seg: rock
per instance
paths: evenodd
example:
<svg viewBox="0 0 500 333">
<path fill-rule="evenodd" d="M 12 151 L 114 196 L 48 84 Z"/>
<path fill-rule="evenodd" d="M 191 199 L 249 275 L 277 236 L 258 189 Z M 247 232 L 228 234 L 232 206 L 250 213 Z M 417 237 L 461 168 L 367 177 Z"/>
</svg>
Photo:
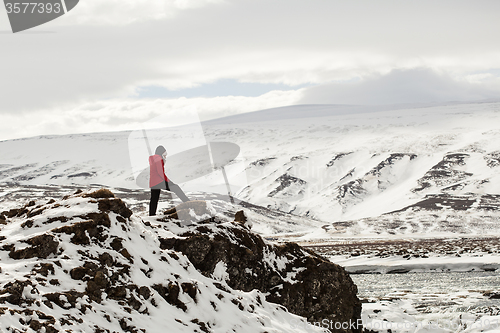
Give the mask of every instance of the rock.
<svg viewBox="0 0 500 333">
<path fill-rule="evenodd" d="M 28 280 L 26 281 L 21 281 L 15 280 L 17 281 L 10 282 L 5 285 L 3 290 L 0 290 L 0 304 L 7 302 L 14 305 L 21 305 L 25 303 L 31 304 L 33 302 L 30 300 L 26 300 L 23 296 L 23 291 L 26 286 L 33 286 L 32 282 Z"/>
<path fill-rule="evenodd" d="M 145 286 L 141 286 L 139 289 L 139 295 L 141 295 L 145 300 L 149 299 L 151 292 L 149 288 Z"/>
<path fill-rule="evenodd" d="M 243 211 L 237 211 L 235 215 L 235 219 L 234 221 L 242 224 L 246 224 L 244 223 L 247 222 L 247 218 L 244 213 Z"/>
<path fill-rule="evenodd" d="M 185 312 L 187 311 L 187 307 L 182 301 L 178 299 L 179 295 L 180 289 L 178 285 L 173 283 L 170 283 L 166 286 L 159 284 L 157 284 L 152 286 L 154 290 L 156 290 L 162 298 L 166 300 L 169 304 L 173 305 L 181 309 Z"/>
<path fill-rule="evenodd" d="M 33 227 L 33 225 L 34 221 L 32 220 L 28 220 L 24 222 L 21 225 L 22 228 L 29 228 Z"/>
<path fill-rule="evenodd" d="M 41 214 L 46 208 L 47 207 L 42 207 L 44 208 L 36 209 L 36 208 L 30 211 L 27 215 L 28 218 L 30 218 Z"/>
<path fill-rule="evenodd" d="M 82 280 L 85 275 L 86 275 L 87 271 L 87 269 L 83 267 L 76 267 L 72 269 L 71 268 L 70 274 L 71 278 L 75 280 Z"/>
<path fill-rule="evenodd" d="M 163 212 L 165 216 L 162 221 L 176 220 L 180 220 L 183 225 L 188 225 L 194 222 L 198 222 L 204 220 L 209 220 L 212 215 L 207 206 L 206 201 L 199 200 L 195 200 L 182 203 L 173 208 L 171 208 Z"/>
<path fill-rule="evenodd" d="M 242 210 L 235 213 L 235 218 L 234 222 L 242 225 L 249 229 L 251 229 L 251 228 L 253 225 L 250 220 L 249 221 L 243 210 Z"/>
<path fill-rule="evenodd" d="M 101 254 L 100 253 L 99 260 L 102 265 L 111 266 L 113 265 L 113 257 L 107 252 L 105 252 Z"/>
<path fill-rule="evenodd" d="M 60 285 L 60 283 L 58 279 L 53 279 L 49 280 L 49 282 L 51 285 L 58 286 Z"/>
<path fill-rule="evenodd" d="M 106 213 L 111 211 L 123 217 L 128 219 L 133 213 L 132 212 L 125 204 L 121 199 L 103 199 L 99 200 L 99 210 L 100 210 Z"/>
<path fill-rule="evenodd" d="M 93 238 L 102 242 L 108 237 L 102 234 L 104 230 L 100 225 L 109 225 L 109 219 L 107 215 L 97 214 L 92 215 L 97 219 L 88 221 L 74 223 L 68 226 L 64 226 L 53 230 L 53 232 L 58 233 L 62 233 L 71 234 L 75 235 L 70 239 L 71 243 L 79 245 L 87 245 L 91 243 L 89 236 Z M 103 222 L 101 218 L 104 220 Z"/>
<path fill-rule="evenodd" d="M 356 296 L 356 288 L 349 276 L 342 268 L 293 243 L 278 246 L 267 243 L 259 236 L 249 231 L 249 220 L 242 210 L 236 214 L 235 223 L 215 223 L 215 218 L 211 217 L 191 227 L 181 228 L 171 223 L 141 224 L 139 219 L 133 216 L 124 203 L 107 190 L 102 189 L 89 194 L 77 193 L 68 196 L 81 204 L 84 197 L 97 211 L 70 217 L 62 207 L 68 204 L 63 201 L 37 206 L 33 204 L 5 213 L 0 216 L 12 216 L 12 225 L 18 226 L 15 236 L 25 236 L 9 243 L 6 238 L 0 238 L 0 251 L 7 251 L 10 257 L 17 260 L 30 259 L 17 265 L 26 281 L 15 280 L 0 286 L 0 319 L 6 311 L 19 314 L 20 330 L 58 332 L 54 327 L 67 330 L 84 325 L 88 331 L 107 332 L 118 323 L 122 331 L 145 332 L 134 319 L 160 309 L 180 312 L 182 320 L 172 321 L 167 325 L 183 325 L 186 331 L 212 332 L 214 323 L 233 322 L 230 330 L 235 331 L 243 319 L 253 315 L 259 322 L 265 318 L 268 322 L 294 318 L 274 302 L 283 305 L 291 312 L 305 317 L 311 322 L 326 320 L 349 322 L 360 318 L 361 304 Z M 170 221 L 184 213 L 196 219 L 210 217 L 210 209 L 204 201 L 182 203 L 172 211 L 167 211 L 163 221 Z M 232 318 L 221 318 L 219 310 L 222 306 L 231 308 Z M 100 310 L 107 300 L 113 300 L 114 308 L 110 313 Z M 195 317 L 198 311 L 214 308 L 202 321 Z M 47 315 L 37 309 L 43 309 L 56 318 Z M 36 212 L 35 218 L 31 221 L 28 216 Z M 36 237 L 29 236 L 34 232 L 40 233 Z M 255 289 L 259 290 L 248 294 L 237 291 L 249 292 Z M 269 325 L 268 332 L 276 326 Z M 74 280 L 68 284 L 68 277 Z"/>
<path fill-rule="evenodd" d="M 32 270 L 46 277 L 50 274 L 49 273 L 53 275 L 55 274 L 55 271 L 53 265 L 50 263 L 40 263 Z M 38 266 L 39 268 L 36 267 Z"/>
<path fill-rule="evenodd" d="M 36 236 L 26 241 L 31 247 L 19 250 L 11 250 L 8 257 L 15 259 L 26 259 L 35 257 L 42 258 L 47 258 L 51 254 L 56 254 L 57 249 L 59 244 L 54 238 L 54 236 L 47 234 Z"/>
<path fill-rule="evenodd" d="M 210 228 L 200 226 L 182 236 L 186 238 L 160 239 L 162 249 L 173 249 L 186 255 L 196 268 L 206 276 L 212 276 L 218 262 L 224 262 L 228 273 L 227 284 L 232 288 L 249 292 L 255 288 L 267 294 L 266 300 L 285 306 L 290 312 L 305 317 L 311 322 L 319 322 L 326 320 L 336 322 L 357 322 L 361 315 L 361 303 L 357 296 L 357 288 L 346 271 L 341 267 L 293 243 L 277 246 L 265 243 L 261 237 L 236 224 L 232 227 L 217 225 Z M 351 332 L 362 332 L 360 327 Z M 238 220 L 242 220 L 241 213 Z"/>
<path fill-rule="evenodd" d="M 62 308 L 75 308 L 76 304 L 76 302 L 85 294 L 72 290 L 71 291 L 60 293 L 50 293 L 44 294 L 44 297 L 49 301 L 57 305 Z"/>
</svg>

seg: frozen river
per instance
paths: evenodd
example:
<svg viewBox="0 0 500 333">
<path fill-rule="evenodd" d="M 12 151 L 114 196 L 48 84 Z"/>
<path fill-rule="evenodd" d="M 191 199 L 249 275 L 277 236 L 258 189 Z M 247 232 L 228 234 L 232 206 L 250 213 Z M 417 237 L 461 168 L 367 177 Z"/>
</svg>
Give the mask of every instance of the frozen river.
<svg viewBox="0 0 500 333">
<path fill-rule="evenodd" d="M 418 273 L 396 274 L 368 274 L 350 275 L 358 287 L 358 296 L 363 302 L 363 309 L 362 316 L 365 327 L 378 331 L 407 332 L 417 332 L 421 330 L 428 332 L 459 332 L 500 331 L 500 274 L 493 272 L 452 272 L 448 273 Z"/>
<path fill-rule="evenodd" d="M 482 290 L 484 291 L 500 289 L 500 273 L 492 272 L 451 272 L 441 273 L 426 272 L 422 273 L 392 274 L 352 274 L 351 277 L 358 287 L 358 292 L 361 298 L 383 296 L 394 291 L 404 291 L 439 293 L 447 293 L 455 291 L 468 290 Z"/>
</svg>

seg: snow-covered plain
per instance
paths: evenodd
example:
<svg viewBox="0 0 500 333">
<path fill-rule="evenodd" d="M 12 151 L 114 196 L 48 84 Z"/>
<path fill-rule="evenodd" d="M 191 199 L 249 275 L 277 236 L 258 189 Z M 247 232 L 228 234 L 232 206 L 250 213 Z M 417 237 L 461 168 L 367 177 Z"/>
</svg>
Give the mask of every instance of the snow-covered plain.
<svg viewBox="0 0 500 333">
<path fill-rule="evenodd" d="M 362 317 L 365 328 L 377 331 L 408 332 L 433 332 L 437 333 L 454 332 L 497 332 L 500 328 L 500 307 L 498 286 L 500 281 L 500 277 L 497 273 L 489 272 L 463 273 L 451 273 L 425 273 L 391 274 L 383 276 L 370 274 L 352 275 L 353 279 L 358 286 L 359 295 L 364 303 Z"/>
</svg>

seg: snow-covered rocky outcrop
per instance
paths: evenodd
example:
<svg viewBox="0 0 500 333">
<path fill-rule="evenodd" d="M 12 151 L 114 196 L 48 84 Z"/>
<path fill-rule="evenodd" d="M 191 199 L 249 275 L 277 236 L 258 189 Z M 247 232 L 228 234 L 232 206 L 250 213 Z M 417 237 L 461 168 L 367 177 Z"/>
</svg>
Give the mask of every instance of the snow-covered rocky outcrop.
<svg viewBox="0 0 500 333">
<path fill-rule="evenodd" d="M 220 215 L 184 228 L 175 219 L 175 214 L 141 219 L 110 191 L 102 189 L 94 192 L 78 192 L 59 200 L 40 199 L 0 214 L 0 331 L 23 332 L 27 331 L 44 332 L 76 331 L 91 332 L 306 332 L 322 330 L 309 325 L 307 321 L 350 322 L 360 318 L 361 304 L 356 295 L 356 287 L 344 269 L 294 244 L 279 246 L 268 243 L 250 231 L 244 213 L 238 213 L 234 222 Z M 349 326 L 344 332 L 360 331 Z"/>
</svg>

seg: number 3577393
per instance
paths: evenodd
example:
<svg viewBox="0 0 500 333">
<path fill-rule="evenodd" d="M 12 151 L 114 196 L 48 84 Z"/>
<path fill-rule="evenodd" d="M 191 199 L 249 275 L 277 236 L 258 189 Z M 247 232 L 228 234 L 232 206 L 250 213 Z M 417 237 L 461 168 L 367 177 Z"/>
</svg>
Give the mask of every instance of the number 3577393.
<svg viewBox="0 0 500 333">
<path fill-rule="evenodd" d="M 39 14 L 48 13 L 54 13 L 59 14 L 62 10 L 61 3 L 37 3 L 33 2 L 31 3 L 23 2 L 18 3 L 7 3 L 5 4 L 8 14 L 15 13 L 15 14 L 22 13 L 41 13 Z"/>
</svg>

